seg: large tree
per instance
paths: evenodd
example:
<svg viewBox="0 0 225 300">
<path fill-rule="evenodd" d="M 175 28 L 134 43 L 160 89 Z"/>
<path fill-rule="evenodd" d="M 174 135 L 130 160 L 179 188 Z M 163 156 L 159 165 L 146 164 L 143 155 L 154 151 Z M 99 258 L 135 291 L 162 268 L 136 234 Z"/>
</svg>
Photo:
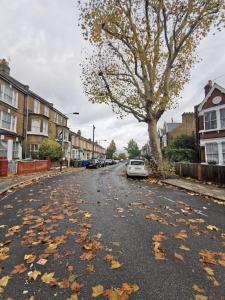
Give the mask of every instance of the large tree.
<svg viewBox="0 0 225 300">
<path fill-rule="evenodd" d="M 124 112 L 133 115 L 138 121 L 147 123 L 152 154 L 157 161 L 162 158 L 157 132 L 157 122 L 166 109 L 173 107 L 176 103 L 185 84 L 190 78 L 190 69 L 197 61 L 196 49 L 199 43 L 208 33 L 213 25 L 218 26 L 224 21 L 224 0 L 85 0 L 80 6 L 80 21 L 84 36 L 93 46 L 92 53 L 84 60 L 82 76 L 85 93 L 93 103 L 102 103 L 111 104 L 113 110 L 123 116 Z"/>
<path fill-rule="evenodd" d="M 115 140 L 112 140 L 106 150 L 106 158 L 111 159 L 113 159 L 113 157 L 116 151 L 116 145 L 114 141 Z"/>
<path fill-rule="evenodd" d="M 132 138 L 128 143 L 127 147 L 125 147 L 125 149 L 128 153 L 129 158 L 131 159 L 135 158 L 139 156 L 141 152 L 139 148 L 137 143 Z"/>
</svg>

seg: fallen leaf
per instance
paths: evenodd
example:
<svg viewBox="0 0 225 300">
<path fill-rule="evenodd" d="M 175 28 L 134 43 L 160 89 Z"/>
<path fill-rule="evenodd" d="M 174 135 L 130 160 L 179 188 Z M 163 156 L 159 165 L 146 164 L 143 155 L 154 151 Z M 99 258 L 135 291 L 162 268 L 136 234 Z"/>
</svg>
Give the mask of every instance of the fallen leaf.
<svg viewBox="0 0 225 300">
<path fill-rule="evenodd" d="M 111 269 L 117 269 L 121 267 L 123 265 L 121 264 L 116 260 L 112 260 L 111 263 Z"/>
<path fill-rule="evenodd" d="M 95 271 L 94 266 L 93 264 L 88 264 L 86 268 L 87 271 L 90 272 L 90 273 Z"/>
<path fill-rule="evenodd" d="M 182 245 L 178 248 L 185 251 L 190 251 L 191 249 L 185 246 L 186 245 Z"/>
<path fill-rule="evenodd" d="M 206 300 L 209 298 L 203 295 L 196 295 L 195 298 L 195 300 Z"/>
<path fill-rule="evenodd" d="M 98 285 L 94 287 L 92 287 L 92 297 L 96 298 L 97 297 L 103 294 L 104 292 L 104 287 L 102 285 Z"/>
<path fill-rule="evenodd" d="M 175 252 L 174 255 L 176 258 L 182 261 L 184 261 L 184 260 L 183 256 Z"/>
<path fill-rule="evenodd" d="M 37 277 L 41 275 L 41 272 L 36 270 L 33 271 L 28 273 L 29 279 L 30 281 L 31 279 L 36 280 L 37 278 Z"/>
<path fill-rule="evenodd" d="M 71 295 L 69 298 L 65 299 L 67 300 L 78 300 L 78 295 L 76 294 Z"/>
<path fill-rule="evenodd" d="M 81 291 L 80 290 L 84 285 L 85 284 L 80 284 L 75 281 L 75 282 L 72 283 L 70 287 L 72 291 L 77 292 Z"/>
<path fill-rule="evenodd" d="M 33 263 L 35 261 L 36 257 L 36 255 L 30 254 L 27 255 L 27 253 L 24 257 L 24 259 L 26 262 L 26 263 L 30 264 L 28 263 Z"/>
<path fill-rule="evenodd" d="M 213 269 L 209 268 L 210 267 L 205 267 L 204 269 L 207 273 L 208 275 L 213 276 L 214 274 L 214 273 Z"/>
<path fill-rule="evenodd" d="M 10 278 L 9 276 L 5 276 L 1 278 L 0 279 L 0 287 L 6 287 Z"/>
<path fill-rule="evenodd" d="M 184 240 L 188 237 L 187 236 L 186 230 L 182 230 L 174 236 L 176 237 L 175 238 L 180 240 Z"/>
<path fill-rule="evenodd" d="M 45 284 L 50 284 L 55 283 L 55 282 L 54 274 L 56 273 L 52 272 L 50 273 L 45 273 L 41 278 L 42 282 L 47 283 Z"/>
<path fill-rule="evenodd" d="M 12 272 L 10 273 L 13 274 L 19 274 L 24 273 L 27 269 L 24 264 L 22 264 L 14 266 L 14 268 Z"/>
<path fill-rule="evenodd" d="M 213 225 L 209 225 L 208 224 L 207 229 L 214 231 L 219 231 L 219 228 Z"/>
<path fill-rule="evenodd" d="M 200 293 L 205 293 L 205 290 L 199 287 L 195 284 L 191 287 L 194 289 L 194 290 Z"/>
</svg>

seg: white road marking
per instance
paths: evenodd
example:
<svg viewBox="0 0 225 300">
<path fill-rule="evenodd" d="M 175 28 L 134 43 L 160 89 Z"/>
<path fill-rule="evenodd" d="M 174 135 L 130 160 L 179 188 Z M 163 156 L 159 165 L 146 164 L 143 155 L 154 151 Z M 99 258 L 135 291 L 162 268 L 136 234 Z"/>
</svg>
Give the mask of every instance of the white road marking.
<svg viewBox="0 0 225 300">
<path fill-rule="evenodd" d="M 209 217 L 207 215 L 203 213 L 199 210 L 194 210 L 194 212 L 200 215 L 204 215 L 202 216 Z"/>
<path fill-rule="evenodd" d="M 164 199 L 169 201 L 173 203 L 175 203 L 175 201 L 169 198 L 163 196 L 159 196 L 160 198 L 164 198 Z"/>
</svg>

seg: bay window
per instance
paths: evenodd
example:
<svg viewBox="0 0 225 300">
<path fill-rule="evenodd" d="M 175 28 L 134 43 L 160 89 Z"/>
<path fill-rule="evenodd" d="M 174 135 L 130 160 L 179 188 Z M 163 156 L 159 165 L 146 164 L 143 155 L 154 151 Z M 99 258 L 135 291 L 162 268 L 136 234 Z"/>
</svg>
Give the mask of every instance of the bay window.
<svg viewBox="0 0 225 300">
<path fill-rule="evenodd" d="M 1 85 L 0 88 L 0 100 L 1 100 L 6 103 L 16 108 L 18 107 L 18 93 L 11 88 L 10 86 L 6 85 Z"/>
<path fill-rule="evenodd" d="M 43 120 L 43 134 L 48 135 L 48 121 Z"/>
<path fill-rule="evenodd" d="M 36 134 L 40 133 L 40 124 L 41 126 L 40 120 L 32 119 L 31 124 L 31 132 L 34 133 L 38 133 Z"/>
<path fill-rule="evenodd" d="M 6 130 L 7 130 L 11 131 L 16 132 L 16 129 L 17 117 L 10 114 L 6 112 L 2 111 L 0 111 L 0 127 Z"/>
</svg>

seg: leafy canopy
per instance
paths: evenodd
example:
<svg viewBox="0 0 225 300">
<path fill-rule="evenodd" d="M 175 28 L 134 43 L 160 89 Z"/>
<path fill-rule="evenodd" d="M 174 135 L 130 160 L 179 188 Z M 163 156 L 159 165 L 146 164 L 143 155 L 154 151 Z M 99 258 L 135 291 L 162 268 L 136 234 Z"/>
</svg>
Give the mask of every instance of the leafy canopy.
<svg viewBox="0 0 225 300">
<path fill-rule="evenodd" d="M 124 112 L 133 114 L 138 121 L 149 123 L 153 120 L 158 120 L 165 110 L 176 104 L 185 83 L 189 81 L 191 68 L 198 60 L 196 49 L 199 43 L 209 32 L 213 25 L 220 29 L 224 21 L 224 13 L 225 7 L 224 0 L 92 0 L 88 0 L 80 4 L 80 23 L 84 36 L 93 46 L 92 53 L 87 57 L 83 64 L 82 78 L 85 92 L 92 102 L 111 104 L 113 110 L 123 116 Z"/>
<path fill-rule="evenodd" d="M 40 157 L 43 158 L 50 158 L 53 160 L 59 160 L 63 155 L 62 151 L 62 147 L 59 143 L 54 140 L 50 139 L 44 139 L 40 145 L 39 152 Z"/>
<path fill-rule="evenodd" d="M 111 159 L 113 159 L 114 155 L 116 151 L 116 145 L 114 141 L 115 140 L 112 140 L 106 150 L 106 158 Z"/>
<path fill-rule="evenodd" d="M 135 158 L 139 156 L 141 152 L 139 149 L 138 144 L 132 139 L 128 142 L 128 146 L 124 149 L 128 152 L 129 159 L 131 159 Z"/>
</svg>

